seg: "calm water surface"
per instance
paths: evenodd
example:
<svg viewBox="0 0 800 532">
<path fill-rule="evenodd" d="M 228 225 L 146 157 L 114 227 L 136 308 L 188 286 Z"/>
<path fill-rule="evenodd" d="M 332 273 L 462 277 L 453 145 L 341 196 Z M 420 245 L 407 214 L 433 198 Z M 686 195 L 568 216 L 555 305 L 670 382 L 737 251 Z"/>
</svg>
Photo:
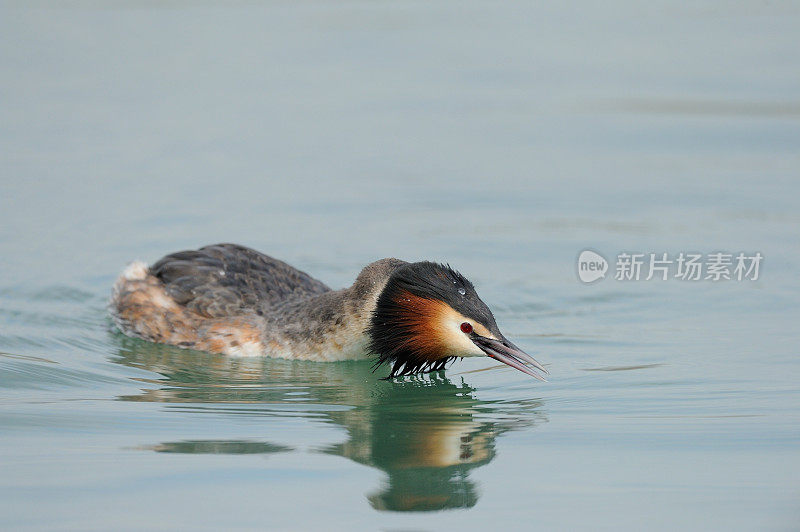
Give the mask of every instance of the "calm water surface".
<svg viewBox="0 0 800 532">
<path fill-rule="evenodd" d="M 678 3 L 545 6 L 468 2 L 87 2 L 0 2 L 0 528 L 84 530 L 197 529 L 638 529 L 797 529 L 800 525 L 800 372 L 798 317 L 800 246 L 800 9 L 793 2 Z M 288 261 L 335 287 L 348 286 L 364 264 L 385 256 L 449 261 L 472 280 L 508 335 L 550 368 L 547 385 L 485 359 L 458 362 L 445 372 L 387 382 L 366 363 L 319 364 L 278 360 L 239 360 L 130 340 L 112 329 L 105 307 L 112 281 L 127 262 L 221 241 L 239 241 Z M 575 256 L 587 246 L 613 259 L 620 252 L 762 252 L 761 278 L 756 282 L 603 281 L 585 286 L 575 278 Z"/>
</svg>

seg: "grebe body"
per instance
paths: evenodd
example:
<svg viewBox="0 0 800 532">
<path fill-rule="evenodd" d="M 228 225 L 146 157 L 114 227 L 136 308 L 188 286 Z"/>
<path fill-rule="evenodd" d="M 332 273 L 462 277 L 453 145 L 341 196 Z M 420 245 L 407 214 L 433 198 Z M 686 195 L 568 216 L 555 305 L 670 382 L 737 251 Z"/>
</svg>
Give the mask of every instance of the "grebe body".
<svg viewBox="0 0 800 532">
<path fill-rule="evenodd" d="M 309 275 L 281 261 L 251 249 L 233 244 L 220 244 L 169 254 L 149 267 L 140 261 L 130 264 L 114 284 L 110 307 L 116 326 L 127 335 L 155 342 L 234 356 L 265 356 L 326 362 L 370 358 L 392 365 L 391 376 L 441 369 L 456 357 L 489 356 L 540 379 L 533 368 L 546 372 L 539 363 L 508 341 L 500 332 L 491 313 L 468 280 L 448 266 L 429 262 L 410 263 L 394 258 L 381 259 L 366 266 L 349 288 L 334 290 Z"/>
</svg>

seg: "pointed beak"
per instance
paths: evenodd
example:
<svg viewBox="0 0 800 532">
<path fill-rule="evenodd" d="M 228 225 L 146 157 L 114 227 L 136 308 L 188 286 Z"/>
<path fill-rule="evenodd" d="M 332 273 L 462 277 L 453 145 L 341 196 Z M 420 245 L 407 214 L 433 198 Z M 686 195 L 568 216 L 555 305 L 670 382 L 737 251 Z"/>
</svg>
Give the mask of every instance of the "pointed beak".
<svg viewBox="0 0 800 532">
<path fill-rule="evenodd" d="M 511 342 L 503 337 L 499 340 L 473 334 L 470 339 L 483 351 L 490 357 L 504 363 L 529 375 L 541 381 L 546 382 L 546 380 L 532 369 L 532 367 L 548 375 L 548 371 L 532 357 L 520 349 Z"/>
</svg>

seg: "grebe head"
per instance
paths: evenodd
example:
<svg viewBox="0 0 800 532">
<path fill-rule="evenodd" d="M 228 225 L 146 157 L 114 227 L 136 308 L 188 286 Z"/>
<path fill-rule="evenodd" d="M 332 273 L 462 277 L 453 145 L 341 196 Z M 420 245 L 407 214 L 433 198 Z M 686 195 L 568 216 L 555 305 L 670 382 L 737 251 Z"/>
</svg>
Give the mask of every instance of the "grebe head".
<svg viewBox="0 0 800 532">
<path fill-rule="evenodd" d="M 489 308 L 478 296 L 471 282 L 448 266 L 429 262 L 418 262 L 404 265 L 393 273 L 378 298 L 377 305 L 373 313 L 369 333 L 372 351 L 379 355 L 378 365 L 388 363 L 392 365 L 391 376 L 405 375 L 425 371 L 442 369 L 451 360 L 457 357 L 488 356 L 541 380 L 545 380 L 532 368 L 548 373 L 543 367 L 502 335 Z"/>
</svg>

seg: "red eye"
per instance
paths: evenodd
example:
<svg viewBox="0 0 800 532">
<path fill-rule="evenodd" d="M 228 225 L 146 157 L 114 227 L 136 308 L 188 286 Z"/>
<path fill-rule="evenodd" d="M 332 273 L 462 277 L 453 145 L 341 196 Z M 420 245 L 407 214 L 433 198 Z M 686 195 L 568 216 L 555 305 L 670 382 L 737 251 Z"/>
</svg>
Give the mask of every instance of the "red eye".
<svg viewBox="0 0 800 532">
<path fill-rule="evenodd" d="M 473 328 L 471 324 L 467 322 L 463 322 L 460 326 L 461 331 L 466 334 L 472 333 L 473 329 Z"/>
</svg>

